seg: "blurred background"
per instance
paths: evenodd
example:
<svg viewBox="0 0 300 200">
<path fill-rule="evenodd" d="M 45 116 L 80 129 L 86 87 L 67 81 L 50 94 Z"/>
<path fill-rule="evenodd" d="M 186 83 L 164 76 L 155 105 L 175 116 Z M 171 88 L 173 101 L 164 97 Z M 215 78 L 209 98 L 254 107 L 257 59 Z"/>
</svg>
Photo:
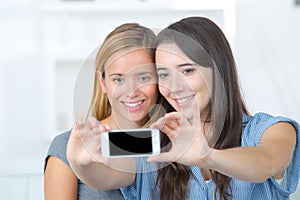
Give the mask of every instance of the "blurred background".
<svg viewBox="0 0 300 200">
<path fill-rule="evenodd" d="M 19 200 L 34 200 L 43 199 L 43 176 L 44 158 L 50 143 L 54 136 L 65 130 L 71 128 L 73 120 L 73 91 L 77 76 L 82 64 L 86 59 L 101 43 L 106 35 L 115 27 L 125 22 L 137 22 L 145 26 L 158 30 L 165 27 L 169 24 L 187 16 L 205 16 L 216 22 L 224 31 L 232 46 L 236 60 L 244 97 L 248 107 L 253 114 L 257 112 L 265 112 L 275 115 L 281 115 L 291 117 L 300 122 L 300 93 L 298 87 L 300 83 L 299 77 L 300 69 L 299 53 L 300 41 L 300 5 L 298 0 L 183 0 L 43 0 L 0 1 L 0 146 L 0 199 Z M 292 196 L 293 200 L 300 199 L 299 188 L 297 193 Z"/>
</svg>

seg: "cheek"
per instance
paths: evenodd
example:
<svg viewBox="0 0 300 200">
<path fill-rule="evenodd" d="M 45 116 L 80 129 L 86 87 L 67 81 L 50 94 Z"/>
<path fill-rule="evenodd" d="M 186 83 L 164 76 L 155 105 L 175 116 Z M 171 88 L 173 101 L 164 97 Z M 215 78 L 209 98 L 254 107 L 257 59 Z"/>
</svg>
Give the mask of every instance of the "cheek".
<svg viewBox="0 0 300 200">
<path fill-rule="evenodd" d="M 159 86 L 159 90 L 161 94 L 165 97 L 167 97 L 169 93 L 169 92 L 168 88 L 160 84 Z"/>
<path fill-rule="evenodd" d="M 199 79 L 198 85 L 194 85 L 194 87 L 193 88 L 197 95 L 197 102 L 201 105 L 202 109 L 207 106 L 210 102 L 211 96 L 211 92 L 206 83 L 205 80 L 202 79 L 201 82 Z"/>
<path fill-rule="evenodd" d="M 205 80 L 204 80 L 201 78 L 200 78 L 196 81 L 190 81 L 189 84 L 192 90 L 196 92 L 200 91 L 201 92 L 207 88 Z"/>
<path fill-rule="evenodd" d="M 206 93 L 208 92 L 209 94 L 211 91 L 211 82 L 212 78 L 211 76 L 211 72 L 210 70 L 206 70 L 206 71 L 199 72 L 199 74 L 197 74 L 192 78 L 189 80 L 187 80 L 194 91 L 198 91 Z"/>
<path fill-rule="evenodd" d="M 212 80 L 213 82 L 212 71 L 210 69 L 206 69 L 201 78 L 201 83 L 202 87 L 206 89 L 208 91 L 209 95 L 210 96 L 211 96 L 213 87 Z"/>
<path fill-rule="evenodd" d="M 155 98 L 155 101 L 158 94 L 158 91 L 157 84 L 149 84 L 147 85 L 146 85 L 140 88 L 141 92 L 142 90 L 143 92 L 146 96 Z"/>
<path fill-rule="evenodd" d="M 200 84 L 199 81 L 197 85 L 193 85 L 193 89 L 195 93 L 199 93 L 197 95 L 201 97 L 201 100 L 200 101 L 204 103 L 205 102 L 210 99 L 211 94 L 209 93 L 211 92 L 207 86 L 205 82 L 201 82 Z"/>
<path fill-rule="evenodd" d="M 107 95 L 111 98 L 116 98 L 118 97 L 123 93 L 121 88 L 119 87 L 114 86 L 109 84 L 106 88 L 107 88 Z"/>
</svg>

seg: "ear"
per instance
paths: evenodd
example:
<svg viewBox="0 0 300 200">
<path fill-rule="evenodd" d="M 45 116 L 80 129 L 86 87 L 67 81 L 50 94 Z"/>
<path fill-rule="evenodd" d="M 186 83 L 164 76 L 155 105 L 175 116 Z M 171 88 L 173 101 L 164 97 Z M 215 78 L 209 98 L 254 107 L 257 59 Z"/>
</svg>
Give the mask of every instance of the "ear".
<svg viewBox="0 0 300 200">
<path fill-rule="evenodd" d="M 97 74 L 98 80 L 100 84 L 100 86 L 102 90 L 103 93 L 107 93 L 106 86 L 105 85 L 105 81 L 103 77 L 102 78 L 102 73 L 98 70 L 97 69 Z"/>
</svg>

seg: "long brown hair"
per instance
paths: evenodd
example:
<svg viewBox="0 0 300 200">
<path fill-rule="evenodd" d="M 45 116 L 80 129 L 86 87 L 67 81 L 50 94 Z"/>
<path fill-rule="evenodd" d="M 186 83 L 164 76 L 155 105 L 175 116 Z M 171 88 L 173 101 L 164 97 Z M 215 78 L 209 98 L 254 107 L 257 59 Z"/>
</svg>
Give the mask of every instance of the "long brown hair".
<svg viewBox="0 0 300 200">
<path fill-rule="evenodd" d="M 236 66 L 230 45 L 220 28 L 213 22 L 207 18 L 199 17 L 189 17 L 170 25 L 159 33 L 154 44 L 155 49 L 160 43 L 174 43 L 192 60 L 201 66 L 210 67 L 213 72 L 214 83 L 211 100 L 211 108 L 210 113 L 206 121 L 211 121 L 215 136 L 210 144 L 212 148 L 220 149 L 224 149 L 233 147 L 237 147 L 241 145 L 242 126 L 242 117 L 243 113 L 249 114 L 242 98 L 238 81 Z M 165 200 L 184 199 L 188 199 L 188 188 L 187 188 L 191 173 L 189 167 L 176 163 L 171 164 L 158 170 L 158 175 L 156 183 L 160 188 L 160 198 Z M 218 194 L 221 199 L 227 200 L 232 198 L 230 183 L 231 178 L 216 171 L 211 171 L 212 178 L 216 186 L 214 196 L 216 199 Z M 167 136 L 163 140 L 163 146 L 169 142 Z"/>
</svg>

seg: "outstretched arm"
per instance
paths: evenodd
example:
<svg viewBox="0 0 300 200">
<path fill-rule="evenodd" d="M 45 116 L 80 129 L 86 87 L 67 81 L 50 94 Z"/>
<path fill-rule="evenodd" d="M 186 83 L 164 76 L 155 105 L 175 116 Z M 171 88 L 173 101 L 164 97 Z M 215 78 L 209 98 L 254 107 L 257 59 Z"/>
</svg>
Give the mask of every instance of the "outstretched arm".
<svg viewBox="0 0 300 200">
<path fill-rule="evenodd" d="M 135 160 L 132 158 L 116 158 L 110 159 L 102 157 L 100 150 L 101 146 L 100 136 L 101 132 L 110 131 L 110 127 L 106 125 L 99 124 L 95 118 L 90 118 L 85 125 L 81 122 L 76 122 L 72 130 L 69 141 L 67 147 L 67 157 L 71 167 L 79 179 L 91 187 L 98 190 L 106 190 L 115 189 L 127 186 L 133 183 L 135 179 Z"/>
<path fill-rule="evenodd" d="M 246 181 L 255 182 L 261 182 L 270 177 L 281 178 L 285 169 L 291 162 L 296 142 L 296 130 L 292 124 L 285 122 L 280 122 L 269 127 L 264 133 L 258 146 L 240 147 L 218 150 L 209 147 L 202 128 L 200 117 L 194 115 L 192 123 L 185 119 L 177 112 L 169 113 L 152 125 L 153 128 L 162 127 L 162 131 L 165 132 L 172 142 L 172 147 L 169 152 L 163 153 L 156 157 L 152 157 L 148 159 L 149 161 L 166 162 L 177 162 L 186 165 L 191 165 L 214 170 L 230 177 Z"/>
<path fill-rule="evenodd" d="M 262 137 L 260 144 L 256 147 L 241 147 L 222 150 L 213 150 L 209 156 L 207 164 L 215 170 L 220 172 L 228 176 L 239 179 L 252 182 L 262 182 L 270 177 L 281 178 L 284 171 L 291 162 L 296 142 L 296 132 L 294 127 L 290 123 L 280 122 L 266 129 Z"/>
</svg>

